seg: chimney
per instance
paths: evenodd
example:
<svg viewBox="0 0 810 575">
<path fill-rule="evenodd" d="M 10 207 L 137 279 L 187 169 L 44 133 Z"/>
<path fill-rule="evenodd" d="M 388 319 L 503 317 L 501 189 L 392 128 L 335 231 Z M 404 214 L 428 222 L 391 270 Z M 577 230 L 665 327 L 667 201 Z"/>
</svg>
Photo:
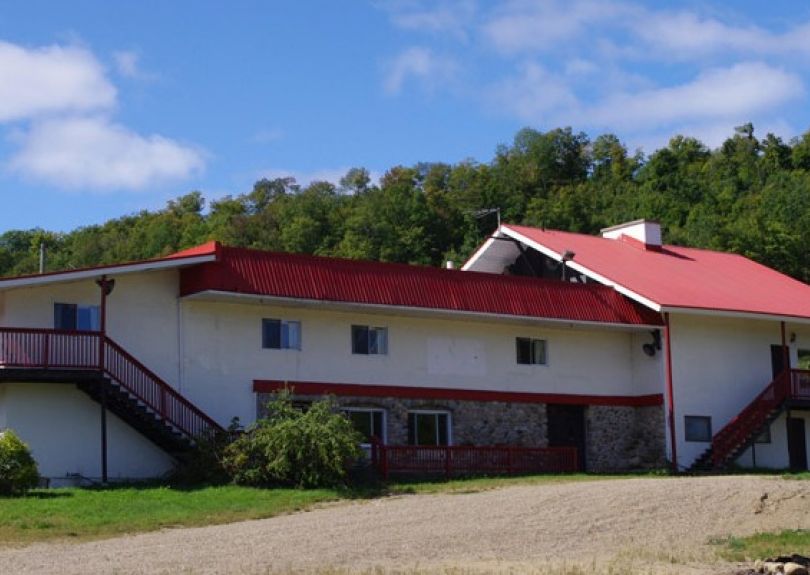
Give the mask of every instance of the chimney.
<svg viewBox="0 0 810 575">
<path fill-rule="evenodd" d="M 656 221 L 641 219 L 605 228 L 600 231 L 603 238 L 625 241 L 647 250 L 660 250 L 662 245 L 660 224 Z"/>
<path fill-rule="evenodd" d="M 455 265 L 453 261 L 451 260 L 447 260 L 446 263 L 445 267 L 450 270 L 455 269 Z"/>
</svg>

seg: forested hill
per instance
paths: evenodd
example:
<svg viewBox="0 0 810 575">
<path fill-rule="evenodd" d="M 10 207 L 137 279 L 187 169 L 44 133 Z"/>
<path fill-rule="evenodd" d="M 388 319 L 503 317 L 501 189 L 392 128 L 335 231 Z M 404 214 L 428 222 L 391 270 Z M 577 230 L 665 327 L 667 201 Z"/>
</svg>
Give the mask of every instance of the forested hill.
<svg viewBox="0 0 810 575">
<path fill-rule="evenodd" d="M 477 213 L 488 208 L 500 208 L 502 221 L 595 234 L 603 227 L 638 218 L 653 218 L 662 222 L 666 242 L 737 252 L 810 283 L 810 133 L 788 144 L 770 134 L 759 140 L 750 124 L 740 127 L 715 151 L 692 138 L 674 137 L 668 146 L 647 157 L 629 152 L 623 143 L 613 135 L 602 135 L 591 141 L 587 135 L 560 128 L 545 133 L 526 128 L 517 133 L 511 145 L 499 147 L 490 162 L 424 163 L 409 167 L 397 166 L 387 171 L 377 186 L 372 184 L 365 169 L 351 169 L 337 186 L 319 181 L 302 188 L 291 179 L 260 180 L 249 193 L 213 200 L 207 207 L 202 193 L 196 191 L 168 202 L 166 209 L 138 213 L 61 234 L 40 230 L 8 231 L 0 235 L 0 275 L 36 272 L 40 241 L 48 246 L 48 271 L 155 257 L 214 239 L 230 245 L 388 261 L 439 265 L 444 259 L 463 260 L 496 226 L 495 216 Z"/>
</svg>

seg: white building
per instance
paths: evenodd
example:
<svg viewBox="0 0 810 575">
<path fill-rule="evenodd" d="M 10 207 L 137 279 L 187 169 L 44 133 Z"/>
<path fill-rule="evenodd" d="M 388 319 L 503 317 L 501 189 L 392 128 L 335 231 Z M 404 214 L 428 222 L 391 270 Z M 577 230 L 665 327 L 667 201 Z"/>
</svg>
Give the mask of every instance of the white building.
<svg viewBox="0 0 810 575">
<path fill-rule="evenodd" d="M 659 465 L 666 459 L 684 469 L 696 464 L 806 468 L 810 377 L 795 368 L 810 355 L 810 287 L 737 255 L 661 245 L 660 227 L 652 222 L 635 222 L 603 231 L 603 238 L 503 225 L 459 271 L 255 251 L 207 244 L 162 259 L 0 280 L 0 428 L 13 428 L 32 448 L 43 475 L 56 479 L 74 474 L 90 477 L 134 478 L 156 476 L 171 468 L 174 453 L 187 446 L 189 437 L 239 418 L 244 425 L 254 421 L 273 391 L 290 386 L 299 401 L 333 393 L 364 435 L 380 437 L 386 444 L 576 446 L 581 465 L 594 471 Z"/>
</svg>

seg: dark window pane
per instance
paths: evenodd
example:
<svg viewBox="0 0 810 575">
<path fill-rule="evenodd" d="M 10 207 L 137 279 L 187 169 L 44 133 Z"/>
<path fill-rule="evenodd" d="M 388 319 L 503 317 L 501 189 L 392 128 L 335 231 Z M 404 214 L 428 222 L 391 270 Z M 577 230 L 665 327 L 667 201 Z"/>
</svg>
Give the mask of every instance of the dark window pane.
<svg viewBox="0 0 810 575">
<path fill-rule="evenodd" d="M 686 441 L 705 442 L 710 442 L 712 438 L 711 423 L 711 418 L 706 416 L 685 416 L 685 436 Z"/>
<path fill-rule="evenodd" d="M 369 354 L 369 331 L 367 326 L 352 326 L 352 353 L 357 354 Z"/>
<path fill-rule="evenodd" d="M 381 440 L 383 439 L 383 413 L 378 411 L 372 412 L 373 418 L 373 436 Z"/>
<path fill-rule="evenodd" d="M 408 413 L 408 445 L 416 445 L 416 414 L 412 413 Z"/>
<path fill-rule="evenodd" d="M 438 445 L 448 445 L 448 414 L 437 414 L 438 430 Z"/>
<path fill-rule="evenodd" d="M 262 344 L 263 348 L 277 349 L 281 349 L 281 321 L 276 319 L 262 319 Z"/>
<path fill-rule="evenodd" d="M 756 437 L 755 442 L 759 444 L 771 444 L 771 435 L 770 426 L 766 426 L 760 434 Z"/>
<path fill-rule="evenodd" d="M 349 411 L 348 416 L 354 427 L 362 436 L 364 443 L 369 443 L 372 435 L 372 418 L 373 414 L 371 412 L 357 411 Z"/>
<path fill-rule="evenodd" d="M 531 364 L 531 340 L 528 338 L 516 338 L 516 342 L 517 364 Z"/>
<path fill-rule="evenodd" d="M 77 327 L 77 306 L 74 304 L 54 303 L 54 329 L 71 330 L 75 330 Z"/>
<path fill-rule="evenodd" d="M 417 443 L 420 445 L 437 445 L 437 419 L 435 414 L 416 414 L 417 426 Z"/>
</svg>

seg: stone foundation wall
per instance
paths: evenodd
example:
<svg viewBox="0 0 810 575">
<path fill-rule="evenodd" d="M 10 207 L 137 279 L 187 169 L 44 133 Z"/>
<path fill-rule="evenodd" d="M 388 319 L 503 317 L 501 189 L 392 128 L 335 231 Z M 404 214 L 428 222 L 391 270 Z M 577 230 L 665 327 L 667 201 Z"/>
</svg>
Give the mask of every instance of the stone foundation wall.
<svg viewBox="0 0 810 575">
<path fill-rule="evenodd" d="M 451 438 L 454 445 L 507 445 L 541 447 L 548 446 L 546 404 L 441 400 L 431 400 L 367 397 L 336 397 L 338 404 L 347 407 L 385 409 L 387 444 L 402 445 L 408 443 L 408 410 L 441 410 L 451 413 Z M 587 452 L 586 457 L 587 470 L 595 472 L 646 469 L 664 466 L 665 460 L 664 415 L 662 406 L 642 407 L 600 406 L 588 406 L 585 411 Z M 261 417 L 265 412 L 265 405 L 273 396 L 268 393 L 258 393 L 257 398 L 257 412 Z M 314 396 L 293 396 L 295 401 L 313 401 Z"/>
<path fill-rule="evenodd" d="M 387 442 L 393 445 L 408 443 L 408 410 L 435 410 L 446 411 L 451 414 L 451 442 L 456 445 L 509 445 L 539 447 L 546 447 L 546 410 L 544 404 L 442 400 L 444 401 L 394 398 L 362 397 L 337 397 L 337 402 L 344 407 L 376 408 L 386 410 L 386 426 Z M 258 393 L 257 398 L 257 412 L 263 416 L 266 403 L 272 398 L 272 394 Z M 294 400 L 312 401 L 313 396 L 294 396 Z"/>
<path fill-rule="evenodd" d="M 587 463 L 588 471 L 602 472 L 657 468 L 665 465 L 664 411 L 662 406 L 635 407 L 613 406 L 589 406 L 586 411 Z"/>
</svg>

